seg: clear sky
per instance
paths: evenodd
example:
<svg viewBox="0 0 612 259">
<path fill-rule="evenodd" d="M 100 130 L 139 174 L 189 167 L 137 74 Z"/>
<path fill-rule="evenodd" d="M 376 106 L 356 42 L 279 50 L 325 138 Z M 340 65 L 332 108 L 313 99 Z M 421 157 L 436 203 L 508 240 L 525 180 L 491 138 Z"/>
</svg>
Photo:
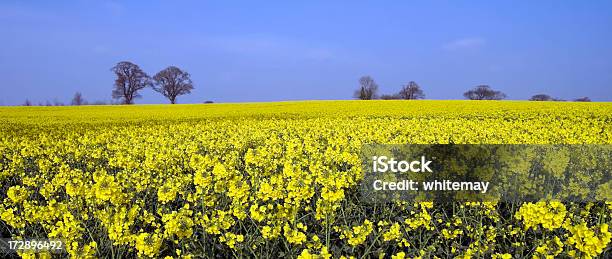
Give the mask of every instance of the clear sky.
<svg viewBox="0 0 612 259">
<path fill-rule="evenodd" d="M 462 92 L 479 84 L 487 84 L 506 93 L 509 99 L 526 99 L 534 94 L 543 93 L 566 99 L 587 96 L 596 101 L 612 101 L 612 1 L 218 1 L 25 1 L 3 0 L 0 5 L 0 105 L 19 105 L 27 98 L 36 103 L 56 100 L 68 103 L 76 91 L 81 91 L 88 101 L 110 100 L 114 76 L 110 68 L 120 61 L 127 60 L 137 64 L 151 75 L 171 64 L 191 73 L 195 88 L 191 95 L 177 98 L 179 103 L 269 101 L 316 99 L 350 99 L 360 76 L 369 75 L 375 79 L 383 93 L 395 92 L 408 81 L 415 81 L 424 89 L 427 99 L 462 99 Z M 147 88 L 135 103 L 167 103 L 160 95 Z"/>
</svg>

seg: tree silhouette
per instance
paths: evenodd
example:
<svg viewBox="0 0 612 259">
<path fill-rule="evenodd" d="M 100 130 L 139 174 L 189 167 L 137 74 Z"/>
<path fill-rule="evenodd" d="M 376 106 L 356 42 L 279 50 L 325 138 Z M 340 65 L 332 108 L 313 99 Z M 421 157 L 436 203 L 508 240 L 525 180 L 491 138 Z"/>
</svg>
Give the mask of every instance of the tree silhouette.
<svg viewBox="0 0 612 259">
<path fill-rule="evenodd" d="M 360 88 L 355 92 L 354 96 L 356 99 L 365 100 L 371 100 L 376 98 L 378 89 L 378 86 L 373 79 L 369 76 L 364 76 L 359 79 Z"/>
<path fill-rule="evenodd" d="M 550 96 L 545 94 L 538 94 L 534 95 L 528 100 L 533 101 L 551 101 L 555 100 Z"/>
<path fill-rule="evenodd" d="M 72 105 L 78 106 L 82 105 L 86 105 L 86 100 L 83 98 L 81 93 L 80 92 L 76 92 L 71 102 Z"/>
<path fill-rule="evenodd" d="M 423 99 L 425 96 L 419 85 L 415 82 L 414 81 L 410 81 L 407 85 L 402 86 L 402 88 L 399 93 L 399 95 L 400 99 L 411 100 L 419 99 Z"/>
<path fill-rule="evenodd" d="M 464 97 L 471 100 L 498 100 L 505 99 L 506 95 L 500 91 L 496 91 L 490 88 L 490 86 L 486 85 L 480 85 L 475 87 L 475 88 L 464 93 Z"/>
<path fill-rule="evenodd" d="M 138 91 L 143 89 L 152 84 L 149 77 L 139 66 L 128 61 L 123 61 L 118 63 L 110 70 L 115 73 L 117 77 L 115 81 L 114 88 L 111 96 L 115 99 L 120 99 L 123 104 L 133 104 L 134 99 L 140 97 Z"/>
<path fill-rule="evenodd" d="M 576 102 L 591 102 L 591 99 L 588 97 L 583 97 L 579 98 L 573 100 Z"/>
<path fill-rule="evenodd" d="M 175 104 L 177 96 L 182 95 L 188 94 L 194 89 L 189 73 L 185 72 L 174 66 L 171 66 L 157 73 L 152 79 L 156 82 L 153 86 L 154 90 L 160 93 L 170 100 L 171 104 Z"/>
</svg>

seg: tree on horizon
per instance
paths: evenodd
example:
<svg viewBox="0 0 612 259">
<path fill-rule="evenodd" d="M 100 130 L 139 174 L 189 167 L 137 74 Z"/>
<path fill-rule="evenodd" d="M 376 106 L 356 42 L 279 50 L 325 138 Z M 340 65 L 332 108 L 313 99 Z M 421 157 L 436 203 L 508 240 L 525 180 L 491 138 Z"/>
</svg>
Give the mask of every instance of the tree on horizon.
<svg viewBox="0 0 612 259">
<path fill-rule="evenodd" d="M 588 97 L 583 97 L 579 98 L 573 100 L 576 102 L 591 102 L 591 99 Z"/>
<path fill-rule="evenodd" d="M 354 94 L 355 99 L 366 100 L 371 100 L 376 98 L 377 96 L 378 86 L 373 79 L 369 76 L 362 76 L 359 80 L 360 87 L 359 88 Z"/>
<path fill-rule="evenodd" d="M 506 95 L 502 92 L 493 90 L 490 86 L 486 85 L 480 85 L 475 87 L 475 88 L 464 93 L 464 97 L 467 99 L 474 100 L 501 100 L 506 98 Z"/>
<path fill-rule="evenodd" d="M 135 98 L 141 97 L 138 92 L 151 84 L 150 78 L 139 66 L 128 61 L 123 61 L 116 64 L 111 70 L 115 73 L 116 77 L 112 94 L 113 99 L 119 99 L 124 104 L 133 104 Z"/>
<path fill-rule="evenodd" d="M 533 101 L 552 101 L 555 99 L 550 96 L 546 94 L 538 94 L 534 95 L 528 100 Z"/>
<path fill-rule="evenodd" d="M 86 105 L 87 103 L 85 99 L 83 98 L 81 93 L 80 92 L 76 92 L 71 102 L 71 104 L 75 106 Z"/>
<path fill-rule="evenodd" d="M 190 74 L 174 66 L 171 66 L 157 73 L 153 78 L 154 82 L 153 87 L 154 90 L 160 93 L 170 100 L 171 104 L 175 104 L 177 96 L 188 94 L 194 89 L 192 81 L 190 78 Z"/>
<path fill-rule="evenodd" d="M 399 95 L 400 99 L 409 100 L 424 99 L 425 96 L 422 90 L 419 85 L 415 82 L 414 81 L 410 81 L 407 85 L 402 86 L 402 88 L 399 93 Z"/>
</svg>

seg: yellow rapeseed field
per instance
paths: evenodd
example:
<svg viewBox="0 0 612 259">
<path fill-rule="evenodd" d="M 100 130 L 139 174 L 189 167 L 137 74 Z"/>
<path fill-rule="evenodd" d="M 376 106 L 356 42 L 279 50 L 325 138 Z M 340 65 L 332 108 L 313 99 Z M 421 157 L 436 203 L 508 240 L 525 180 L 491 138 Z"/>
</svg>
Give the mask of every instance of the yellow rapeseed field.
<svg viewBox="0 0 612 259">
<path fill-rule="evenodd" d="M 516 204 L 488 203 L 459 203 L 440 205 L 428 202 L 410 204 L 397 202 L 386 207 L 360 203 L 356 187 L 363 175 L 359 153 L 363 144 L 418 144 L 441 143 L 508 144 L 612 144 L 612 103 L 527 102 L 511 101 L 305 101 L 292 102 L 225 104 L 50 107 L 0 107 L 0 234 L 13 238 L 60 238 L 66 243 L 66 252 L 58 255 L 77 258 L 100 257 L 264 257 L 336 258 L 367 257 L 402 258 L 406 257 L 441 258 L 608 257 L 612 254 L 610 229 L 612 202 L 579 203 L 543 202 Z M 21 257 L 50 257 L 50 252 L 20 252 Z"/>
</svg>

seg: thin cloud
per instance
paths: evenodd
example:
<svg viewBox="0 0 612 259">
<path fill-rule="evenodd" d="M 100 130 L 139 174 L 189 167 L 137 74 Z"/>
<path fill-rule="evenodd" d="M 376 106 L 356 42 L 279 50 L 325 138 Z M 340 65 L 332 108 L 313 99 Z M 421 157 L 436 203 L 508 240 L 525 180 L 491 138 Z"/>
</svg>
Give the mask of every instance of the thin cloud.
<svg viewBox="0 0 612 259">
<path fill-rule="evenodd" d="M 477 49 L 483 47 L 486 43 L 485 39 L 477 37 L 474 37 L 470 38 L 464 38 L 455 40 L 448 43 L 443 46 L 443 49 L 452 51 L 456 50 L 473 49 Z"/>
</svg>

